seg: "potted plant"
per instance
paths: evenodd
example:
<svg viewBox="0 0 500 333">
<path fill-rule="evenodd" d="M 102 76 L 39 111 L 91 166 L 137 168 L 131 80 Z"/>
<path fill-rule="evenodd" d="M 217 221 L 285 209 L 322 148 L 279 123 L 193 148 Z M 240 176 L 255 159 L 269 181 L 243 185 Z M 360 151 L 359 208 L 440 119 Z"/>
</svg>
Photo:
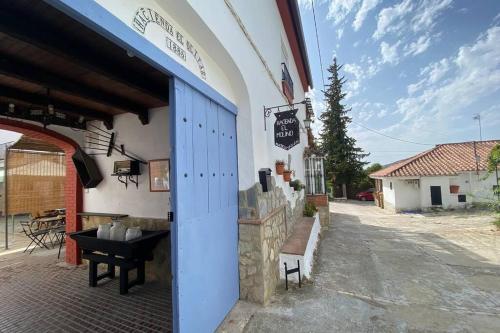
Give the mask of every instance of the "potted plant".
<svg viewBox="0 0 500 333">
<path fill-rule="evenodd" d="M 304 187 L 299 179 L 295 179 L 295 180 L 289 182 L 290 187 L 294 188 L 295 191 L 299 191 L 303 189 Z"/>
<path fill-rule="evenodd" d="M 291 180 L 292 171 L 290 170 L 284 170 L 283 173 L 283 177 L 285 182 L 290 182 Z"/>
<path fill-rule="evenodd" d="M 276 173 L 279 175 L 283 175 L 285 168 L 285 162 L 282 160 L 277 160 L 275 164 L 276 169 Z"/>
</svg>

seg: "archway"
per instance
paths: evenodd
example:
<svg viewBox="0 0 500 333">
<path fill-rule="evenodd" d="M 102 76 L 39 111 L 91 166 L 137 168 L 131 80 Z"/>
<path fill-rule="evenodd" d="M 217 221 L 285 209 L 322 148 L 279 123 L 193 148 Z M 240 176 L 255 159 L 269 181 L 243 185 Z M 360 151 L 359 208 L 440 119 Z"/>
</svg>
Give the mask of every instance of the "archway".
<svg viewBox="0 0 500 333">
<path fill-rule="evenodd" d="M 81 210 L 83 201 L 82 196 L 82 189 L 81 184 L 78 179 L 77 173 L 71 158 L 75 151 L 79 145 L 73 140 L 55 131 L 43 128 L 39 126 L 19 121 L 4 118 L 0 118 L 0 129 L 16 132 L 53 144 L 64 150 L 66 162 L 65 202 L 66 207 L 66 233 L 81 230 L 81 219 L 77 216 L 77 212 Z M 68 237 L 66 239 L 66 252 L 65 261 L 70 264 L 81 264 L 80 252 L 77 248 L 76 243 Z"/>
</svg>

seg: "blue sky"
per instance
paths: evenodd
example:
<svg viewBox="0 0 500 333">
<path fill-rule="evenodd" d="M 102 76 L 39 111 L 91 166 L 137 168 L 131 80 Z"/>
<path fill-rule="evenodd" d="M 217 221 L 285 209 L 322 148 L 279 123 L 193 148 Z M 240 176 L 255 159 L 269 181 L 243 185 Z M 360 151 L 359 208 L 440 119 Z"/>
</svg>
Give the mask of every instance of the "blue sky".
<svg viewBox="0 0 500 333">
<path fill-rule="evenodd" d="M 343 72 L 347 80 L 344 91 L 348 93 L 345 103 L 352 108 L 351 116 L 353 121 L 349 128 L 349 134 L 358 140 L 358 145 L 372 154 L 366 160 L 384 164 L 410 156 L 427 149 L 438 143 L 479 140 L 479 123 L 471 118 L 478 112 L 481 116 L 483 139 L 500 139 L 500 0 L 314 0 L 321 52 L 325 69 L 335 56 L 344 67 Z M 299 0 L 304 30 L 315 87 L 312 94 L 316 115 L 324 110 L 321 71 L 315 37 L 311 0 Z M 422 144 L 407 143 L 391 139 L 365 129 L 362 125 L 385 135 Z M 322 126 L 317 120 L 314 125 L 316 132 Z"/>
</svg>

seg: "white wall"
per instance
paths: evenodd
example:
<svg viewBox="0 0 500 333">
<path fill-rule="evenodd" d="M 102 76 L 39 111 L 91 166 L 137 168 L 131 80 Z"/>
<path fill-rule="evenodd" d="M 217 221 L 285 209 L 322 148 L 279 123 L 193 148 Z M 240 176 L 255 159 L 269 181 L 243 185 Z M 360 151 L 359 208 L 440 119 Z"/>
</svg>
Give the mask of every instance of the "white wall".
<svg viewBox="0 0 500 333">
<path fill-rule="evenodd" d="M 387 178 L 383 178 L 382 181 L 383 193 L 383 197 L 385 205 L 390 204 L 395 210 L 396 202 L 394 180 Z M 392 189 L 391 186 L 391 182 L 392 184 Z"/>
<path fill-rule="evenodd" d="M 397 211 L 401 211 L 419 209 L 427 210 L 433 207 L 431 201 L 431 194 L 430 190 L 431 186 L 441 186 L 442 208 L 449 209 L 466 207 L 476 202 L 487 202 L 494 198 L 492 190 L 496 182 L 495 175 L 482 172 L 478 175 L 474 172 L 464 172 L 455 176 L 430 176 L 420 178 L 420 187 L 414 184 L 410 184 L 403 178 L 384 178 L 382 181 L 383 185 L 384 201 L 392 206 Z M 458 193 L 450 193 L 450 185 L 456 185 L 460 187 Z M 466 203 L 458 202 L 458 195 L 466 195 Z M 390 188 L 390 181 L 393 185 L 392 191 Z"/>
<path fill-rule="evenodd" d="M 247 31 L 247 36 L 243 32 L 237 21 L 224 1 L 190 0 L 186 1 L 168 0 L 158 1 L 150 0 L 125 2 L 117 0 L 96 0 L 103 6 L 130 26 L 137 7 L 149 6 L 175 22 L 176 27 L 198 45 L 206 60 L 207 74 L 207 82 L 229 99 L 235 102 L 239 111 L 237 120 L 239 164 L 239 185 L 242 190 L 249 188 L 258 180 L 258 169 L 265 167 L 273 168 L 276 159 L 288 160 L 288 154 L 291 154 L 291 169 L 295 170 L 296 177 L 304 181 L 304 171 L 303 152 L 307 142 L 306 132 L 301 134 L 301 144 L 288 151 L 275 147 L 273 129 L 274 115 L 267 119 L 267 131 L 264 130 L 263 107 L 287 104 L 280 91 L 273 82 L 247 37 L 251 39 L 259 51 L 277 83 L 281 86 L 282 39 L 286 47 L 289 61 L 289 70 L 295 85 L 295 101 L 303 101 L 304 93 L 277 6 L 275 1 L 263 0 L 246 1 L 240 0 L 230 1 Z M 155 30 L 145 35 L 146 39 L 161 36 L 161 31 Z M 305 108 L 301 105 L 297 117 L 301 123 L 305 116 Z M 157 39 L 155 45 L 164 50 L 163 39 Z"/>
<path fill-rule="evenodd" d="M 167 218 L 167 213 L 170 209 L 170 192 L 150 192 L 149 183 L 149 174 L 148 165 L 141 165 L 141 174 L 139 178 L 139 187 L 129 183 L 128 189 L 114 177 L 110 176 L 113 172 L 114 161 L 130 159 L 115 151 L 111 157 L 103 156 L 95 156 L 95 159 L 104 178 L 97 188 L 84 190 L 84 211 L 91 212 L 116 213 L 125 214 L 136 217 Z M 143 161 L 166 158 L 170 158 L 169 125 L 168 107 L 150 110 L 150 123 L 143 126 L 136 115 L 126 114 L 115 116 L 113 130 L 117 136 L 116 145 L 125 144 L 125 150 Z"/>
<path fill-rule="evenodd" d="M 417 210 L 421 208 L 420 197 L 421 193 L 419 184 L 412 180 L 400 179 L 394 179 L 393 184 L 395 191 L 395 200 L 396 202 L 395 207 L 396 211 L 406 211 Z"/>
</svg>

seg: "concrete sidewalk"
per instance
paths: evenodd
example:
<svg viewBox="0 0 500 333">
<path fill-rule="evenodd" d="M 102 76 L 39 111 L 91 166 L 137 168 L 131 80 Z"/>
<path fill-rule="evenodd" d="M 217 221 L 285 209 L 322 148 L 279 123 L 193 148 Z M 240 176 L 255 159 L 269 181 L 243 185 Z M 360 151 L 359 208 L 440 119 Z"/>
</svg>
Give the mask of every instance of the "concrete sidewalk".
<svg viewBox="0 0 500 333">
<path fill-rule="evenodd" d="M 282 286 L 268 307 L 262 307 L 240 302 L 220 328 L 221 332 L 457 332 L 500 332 L 500 233 L 492 228 L 489 216 L 464 212 L 424 215 L 401 215 L 389 214 L 373 205 L 349 202 L 332 204 L 332 226 L 324 235 L 320 246 L 313 280 L 301 288 L 286 292 Z"/>
</svg>

